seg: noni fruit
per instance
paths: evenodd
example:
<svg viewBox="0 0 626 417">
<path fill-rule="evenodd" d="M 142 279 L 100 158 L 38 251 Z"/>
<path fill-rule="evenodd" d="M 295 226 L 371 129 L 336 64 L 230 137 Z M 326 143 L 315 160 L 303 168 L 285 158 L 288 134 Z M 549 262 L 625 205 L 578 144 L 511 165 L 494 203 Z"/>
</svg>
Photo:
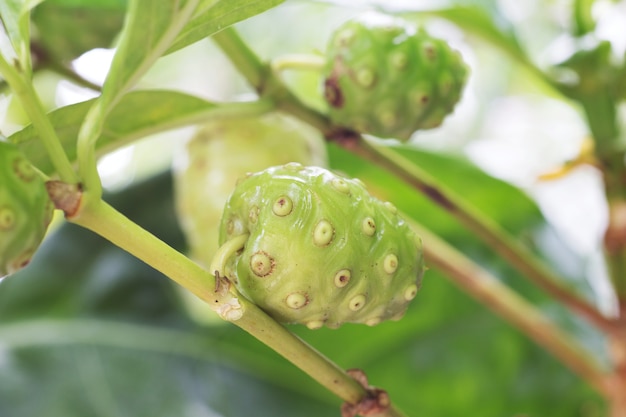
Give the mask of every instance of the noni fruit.
<svg viewBox="0 0 626 417">
<path fill-rule="evenodd" d="M 0 140 L 0 277 L 16 272 L 28 264 L 43 238 L 51 219 L 53 211 L 53 205 L 46 190 L 44 181 L 17 147 L 12 144 Z"/>
<path fill-rule="evenodd" d="M 416 28 L 401 20 L 376 13 L 369 13 L 360 18 L 346 22 L 333 33 L 327 48 L 327 63 L 324 69 L 324 95 L 329 107 L 329 115 L 333 123 L 384 138 L 391 137 L 406 141 L 417 129 L 429 129 L 439 126 L 459 100 L 468 74 L 468 70 L 459 53 L 449 47 L 446 41 L 431 37 L 425 30 Z"/>
<path fill-rule="evenodd" d="M 374 325 L 384 320 L 400 318 L 418 291 L 424 269 L 421 241 L 403 220 L 391 203 L 381 201 L 369 195 L 360 180 L 344 178 L 320 167 L 305 167 L 299 164 L 286 164 L 249 175 L 240 181 L 226 205 L 220 228 L 220 245 L 240 235 L 250 234 L 242 250 L 225 262 L 224 274 L 240 292 L 280 322 L 304 324 L 310 328 L 328 327 L 335 328 L 346 322 L 353 322 Z"/>
<path fill-rule="evenodd" d="M 275 113 L 258 117 L 228 118 L 211 121 L 201 126 L 196 133 L 177 154 L 174 162 L 175 200 L 179 221 L 185 234 L 192 258 L 207 267 L 218 247 L 219 225 L 225 203 L 235 186 L 237 179 L 246 173 L 258 171 L 270 166 L 294 162 L 325 166 L 327 157 L 324 140 L 318 131 L 292 118 Z"/>
</svg>

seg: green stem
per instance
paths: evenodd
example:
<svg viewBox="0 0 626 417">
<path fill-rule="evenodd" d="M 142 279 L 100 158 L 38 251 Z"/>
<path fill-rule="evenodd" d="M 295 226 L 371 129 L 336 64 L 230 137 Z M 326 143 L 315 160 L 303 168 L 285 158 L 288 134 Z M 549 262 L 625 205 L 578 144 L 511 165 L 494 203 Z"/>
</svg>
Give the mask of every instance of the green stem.
<svg viewBox="0 0 626 417">
<path fill-rule="evenodd" d="M 103 191 L 101 180 L 97 168 L 96 146 L 97 140 L 100 136 L 104 123 L 106 110 L 100 95 L 90 108 L 78 133 L 77 144 L 77 155 L 79 174 L 84 188 L 92 194 L 94 200 L 100 200 Z"/>
<path fill-rule="evenodd" d="M 308 108 L 289 90 L 275 74 L 268 65 L 263 63 L 242 39 L 234 28 L 230 27 L 212 36 L 212 38 L 256 91 L 265 98 L 275 100 L 277 107 L 289 113 L 314 127 L 318 128 L 323 134 L 330 135 L 332 126 L 325 116 Z"/>
<path fill-rule="evenodd" d="M 214 278 L 200 267 L 159 239 L 127 218 L 105 202 L 94 198 L 86 191 L 81 198 L 81 208 L 77 214 L 68 218 L 69 221 L 82 226 L 98 234 L 159 271 L 204 300 L 208 300 L 209 294 L 213 293 L 215 286 Z"/>
<path fill-rule="evenodd" d="M 319 71 L 324 67 L 326 60 L 323 56 L 308 54 L 291 54 L 278 57 L 272 60 L 270 66 L 274 73 L 279 73 L 288 69 L 303 70 L 308 70 Z"/>
<path fill-rule="evenodd" d="M 262 91 L 266 78 L 269 73 L 267 66 L 263 64 L 256 54 L 252 51 L 239 35 L 234 28 L 229 27 L 211 36 L 212 38 L 229 58 L 238 70 L 257 91 Z"/>
<path fill-rule="evenodd" d="M 102 200 L 95 199 L 87 192 L 82 195 L 82 206 L 77 214 L 68 218 L 72 222 L 93 231 L 151 266 L 211 305 L 229 303 L 234 306 L 233 299 L 242 315 L 230 316 L 232 322 L 280 354 L 340 398 L 349 403 L 359 403 L 367 394 L 366 390 L 335 364 L 277 322 L 252 303 L 232 290 L 227 296 L 217 291 L 215 277 L 203 269 L 197 264 L 127 218 Z M 391 406 L 390 411 L 380 416 L 399 417 L 403 414 Z M 222 318 L 229 317 L 222 314 Z"/>
<path fill-rule="evenodd" d="M 16 96 L 17 96 L 35 128 L 39 132 L 39 136 L 59 176 L 64 182 L 75 183 L 78 181 L 72 166 L 50 121 L 38 96 L 31 81 L 20 74 L 18 69 L 9 64 L 0 53 L 0 71 Z"/>
<path fill-rule="evenodd" d="M 611 375 L 603 370 L 601 365 L 581 347 L 579 343 L 547 318 L 536 308 L 468 258 L 430 231 L 405 215 L 407 221 L 423 240 L 425 259 L 427 263 L 442 272 L 466 292 L 521 330 L 537 343 L 557 357 L 575 373 L 587 381 L 600 393 L 609 398 L 612 392 L 609 383 Z"/>
</svg>

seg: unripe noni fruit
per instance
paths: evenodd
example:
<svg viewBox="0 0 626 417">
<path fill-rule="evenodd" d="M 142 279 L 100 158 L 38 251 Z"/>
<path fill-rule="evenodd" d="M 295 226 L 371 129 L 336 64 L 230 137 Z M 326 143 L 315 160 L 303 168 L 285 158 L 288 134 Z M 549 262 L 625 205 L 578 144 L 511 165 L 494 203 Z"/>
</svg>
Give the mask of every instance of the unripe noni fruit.
<svg viewBox="0 0 626 417">
<path fill-rule="evenodd" d="M 0 277 L 16 272 L 28 264 L 43 238 L 45 234 L 53 213 L 53 205 L 48 196 L 43 179 L 34 169 L 27 159 L 15 145 L 0 140 Z"/>
<path fill-rule="evenodd" d="M 292 118 L 275 113 L 262 116 L 229 118 L 211 121 L 201 126 L 197 132 L 176 157 L 174 166 L 175 198 L 178 217 L 188 243 L 191 257 L 203 265 L 208 266 L 218 247 L 219 225 L 225 203 L 235 187 L 236 180 L 248 172 L 259 171 L 270 166 L 294 162 L 326 166 L 327 155 L 323 138 L 318 131 Z"/>
<path fill-rule="evenodd" d="M 401 20 L 375 13 L 369 13 L 360 18 L 346 22 L 333 33 L 327 48 L 327 63 L 324 70 L 324 95 L 329 107 L 329 115 L 333 123 L 384 138 L 391 137 L 406 141 L 417 129 L 429 129 L 439 126 L 445 117 L 452 112 L 461 95 L 468 73 L 467 68 L 458 52 L 450 48 L 446 41 L 431 37 L 425 30 L 416 28 Z"/>
<path fill-rule="evenodd" d="M 242 234 L 250 234 L 243 250 L 226 263 L 225 273 L 241 293 L 280 322 L 306 324 L 310 329 L 325 326 L 335 328 L 346 322 L 364 323 L 372 326 L 386 319 L 399 319 L 419 289 L 424 268 L 421 241 L 398 214 L 394 206 L 371 197 L 359 180 L 343 178 L 319 167 L 304 167 L 298 163 L 270 168 L 242 179 L 226 204 L 220 230 L 220 244 Z"/>
</svg>

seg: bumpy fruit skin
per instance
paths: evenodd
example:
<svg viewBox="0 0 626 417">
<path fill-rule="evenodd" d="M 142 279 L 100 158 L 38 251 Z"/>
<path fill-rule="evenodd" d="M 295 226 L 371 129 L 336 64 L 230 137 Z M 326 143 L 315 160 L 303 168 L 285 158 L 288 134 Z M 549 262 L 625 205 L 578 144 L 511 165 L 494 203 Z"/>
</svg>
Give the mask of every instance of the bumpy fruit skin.
<svg viewBox="0 0 626 417">
<path fill-rule="evenodd" d="M 270 166 L 294 162 L 306 164 L 325 165 L 327 158 L 324 140 L 318 131 L 296 120 L 273 112 L 261 117 L 231 118 L 216 120 L 204 124 L 184 147 L 176 157 L 174 167 L 175 200 L 178 218 L 187 240 L 191 258 L 208 267 L 218 247 L 219 225 L 225 203 L 235 187 L 237 180 L 248 172 L 259 171 Z"/>
<path fill-rule="evenodd" d="M 16 146 L 0 140 L 0 277 L 16 272 L 25 266 L 29 262 L 42 240 L 52 217 L 53 205 L 48 196 L 43 180 Z"/>
<path fill-rule="evenodd" d="M 369 13 L 358 19 L 346 22 L 333 33 L 327 48 L 327 62 L 324 72 L 324 94 L 329 107 L 329 117 L 337 124 L 380 137 L 407 140 L 417 129 L 429 129 L 439 126 L 447 115 L 451 113 L 459 100 L 468 75 L 468 70 L 459 53 L 449 47 L 444 40 L 433 38 L 423 30 L 419 30 L 398 19 L 379 14 Z"/>
<path fill-rule="evenodd" d="M 226 205 L 220 229 L 220 244 L 240 234 L 250 233 L 243 251 L 230 259 L 225 272 L 241 293 L 282 323 L 302 323 L 313 329 L 325 326 L 335 328 L 346 322 L 374 325 L 386 319 L 400 319 L 418 290 L 424 270 L 421 241 L 401 218 L 392 204 L 382 202 L 369 195 L 359 180 L 340 177 L 323 168 L 289 164 L 270 168 L 242 179 Z"/>
</svg>

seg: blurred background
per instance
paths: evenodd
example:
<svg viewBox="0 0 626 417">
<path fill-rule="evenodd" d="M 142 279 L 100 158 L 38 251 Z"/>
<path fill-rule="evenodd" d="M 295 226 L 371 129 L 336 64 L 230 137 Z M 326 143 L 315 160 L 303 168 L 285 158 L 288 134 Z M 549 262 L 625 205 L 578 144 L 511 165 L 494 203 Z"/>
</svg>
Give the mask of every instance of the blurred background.
<svg viewBox="0 0 626 417">
<path fill-rule="evenodd" d="M 59 219 L 30 267 L 0 282 L 0 416 L 212 416 L 322 416 L 339 415 L 339 401 L 268 349 L 233 326 L 200 316 L 166 278 L 99 238 Z M 555 179 L 540 179 L 577 156 L 590 132 L 579 109 L 487 41 L 447 21 L 422 12 L 426 10 L 473 6 L 485 12 L 504 30 L 513 32 L 533 62 L 545 71 L 570 56 L 581 43 L 610 39 L 616 60 L 623 59 L 626 47 L 626 3 L 597 0 L 593 6 L 598 28 L 586 40 L 571 37 L 573 0 L 493 1 L 312 1 L 292 0 L 235 26 L 260 57 L 269 60 L 288 54 L 322 55 L 331 32 L 343 22 L 370 9 L 397 14 L 419 24 L 460 51 L 472 70 L 467 87 L 454 113 L 439 128 L 415 134 L 405 155 L 438 177 L 526 243 L 608 315 L 616 311 L 600 249 L 608 214 L 599 171 L 584 164 Z M 597 394 L 546 352 L 455 287 L 436 271 L 428 271 L 421 291 L 404 320 L 371 328 L 349 324 L 338 330 L 292 329 L 344 368 L 363 367 L 372 383 L 387 389 L 394 401 L 411 416 L 457 416 L 462 413 L 480 416 L 603 416 L 605 409 Z M 197 127 L 192 126 L 152 136 L 103 156 L 98 165 L 110 203 L 180 251 L 188 249 L 172 203 L 171 163 Z M 331 146 L 331 167 L 359 177 L 398 207 L 423 213 L 423 222 L 539 306 L 546 314 L 572 333 L 600 359 L 606 355 L 603 337 L 534 288 L 447 215 L 385 173 Z M 160 59 L 137 86 L 144 89 L 175 89 L 216 102 L 240 100 L 253 92 L 213 42 L 207 39 Z M 52 109 L 93 98 L 98 93 L 73 83 L 53 70 L 41 70 L 33 80 L 47 108 Z M 71 62 L 75 71 L 94 84 L 102 83 L 115 50 L 98 48 L 84 53 Z M 314 71 L 286 71 L 283 78 L 307 104 L 323 110 L 319 74 Z M 29 120 L 6 86 L 0 93 L 0 132 L 6 136 L 21 129 Z M 624 124 L 625 108 L 620 108 L 620 121 Z"/>
</svg>

